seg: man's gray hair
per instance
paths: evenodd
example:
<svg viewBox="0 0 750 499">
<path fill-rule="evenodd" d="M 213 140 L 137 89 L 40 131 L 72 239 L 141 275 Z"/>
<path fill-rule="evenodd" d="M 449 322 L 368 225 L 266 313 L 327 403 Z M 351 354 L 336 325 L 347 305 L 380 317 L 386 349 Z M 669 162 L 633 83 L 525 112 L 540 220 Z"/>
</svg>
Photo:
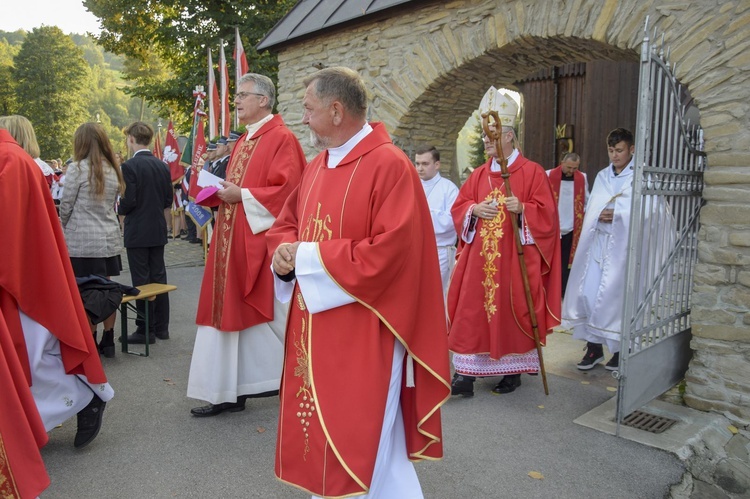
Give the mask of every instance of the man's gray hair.
<svg viewBox="0 0 750 499">
<path fill-rule="evenodd" d="M 273 109 L 275 103 L 276 93 L 275 87 L 271 79 L 267 76 L 255 73 L 247 73 L 238 80 L 237 87 L 244 83 L 250 82 L 254 83 L 254 91 L 267 97 L 268 99 L 268 104 L 266 107 L 271 110 Z"/>
<path fill-rule="evenodd" d="M 368 100 L 366 87 L 362 78 L 356 71 L 345 67 L 331 67 L 320 70 L 305 78 L 303 83 L 307 89 L 312 83 L 317 98 L 329 103 L 334 100 L 341 102 L 345 109 L 356 117 L 366 118 Z"/>
</svg>

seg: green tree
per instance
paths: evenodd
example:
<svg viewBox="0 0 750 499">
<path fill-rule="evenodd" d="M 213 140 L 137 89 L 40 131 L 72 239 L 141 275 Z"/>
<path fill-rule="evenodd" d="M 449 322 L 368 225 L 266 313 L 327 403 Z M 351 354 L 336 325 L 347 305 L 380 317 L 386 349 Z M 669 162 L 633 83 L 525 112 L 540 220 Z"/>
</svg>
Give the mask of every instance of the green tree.
<svg viewBox="0 0 750 499">
<path fill-rule="evenodd" d="M 20 49 L 20 46 L 12 45 L 4 37 L 0 37 L 0 115 L 7 115 L 14 114 L 16 109 L 15 86 L 15 82 L 13 74 L 14 65 L 13 60 Z"/>
<path fill-rule="evenodd" d="M 473 133 L 469 137 L 469 165 L 473 168 L 477 168 L 486 162 L 487 158 L 484 147 L 484 142 L 482 137 L 483 133 L 481 122 L 478 119 L 473 129 Z"/>
<path fill-rule="evenodd" d="M 72 136 L 77 126 L 88 118 L 86 103 L 91 91 L 91 81 L 90 70 L 83 57 L 81 50 L 76 47 L 72 40 L 57 27 L 43 26 L 35 29 L 27 35 L 15 60 L 16 95 L 19 113 L 25 116 L 33 123 L 43 157 L 68 157 L 72 150 Z"/>
<path fill-rule="evenodd" d="M 214 52 L 214 61 L 220 60 L 216 53 L 220 38 L 230 43 L 225 49 L 230 75 L 234 74 L 232 54 L 234 43 L 234 26 L 238 26 L 251 70 L 268 75 L 276 81 L 278 70 L 276 56 L 265 51 L 259 55 L 254 47 L 286 12 L 295 4 L 295 0 L 239 0 L 235 2 L 219 0 L 84 0 L 84 6 L 99 18 L 103 29 L 98 40 L 107 50 L 141 63 L 131 62 L 124 68 L 126 78 L 135 82 L 130 92 L 158 106 L 163 114 L 180 113 L 175 115 L 175 121 L 184 124 L 190 120 L 190 112 L 193 106 L 192 89 L 197 85 L 206 85 L 206 47 L 211 47 Z M 148 69 L 155 70 L 158 74 L 148 74 Z"/>
</svg>

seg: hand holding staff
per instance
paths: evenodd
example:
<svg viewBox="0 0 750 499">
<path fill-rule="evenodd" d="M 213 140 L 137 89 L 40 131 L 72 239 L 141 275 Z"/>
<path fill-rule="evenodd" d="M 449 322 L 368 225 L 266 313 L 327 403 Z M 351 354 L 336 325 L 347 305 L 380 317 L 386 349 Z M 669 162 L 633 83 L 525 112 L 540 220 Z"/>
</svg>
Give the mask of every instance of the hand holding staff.
<svg viewBox="0 0 750 499">
<path fill-rule="evenodd" d="M 545 394 L 549 396 L 549 392 L 543 358 L 542 347 L 539 338 L 538 324 L 536 315 L 528 277 L 528 273 L 524 256 L 523 248 L 518 230 L 518 218 L 515 216 L 510 216 L 512 224 L 515 243 L 521 269 L 522 278 L 526 297 L 526 301 L 530 317 L 535 342 L 538 355 Z M 501 168 L 501 175 L 504 181 L 507 199 L 513 197 L 509 179 L 510 175 L 508 171 L 507 161 L 500 142 L 502 127 L 497 111 L 491 110 L 482 114 L 482 126 L 486 135 L 493 140 L 498 156 L 497 158 Z M 495 125 L 494 130 L 490 128 L 491 123 Z M 491 117 L 492 123 L 489 122 Z"/>
</svg>

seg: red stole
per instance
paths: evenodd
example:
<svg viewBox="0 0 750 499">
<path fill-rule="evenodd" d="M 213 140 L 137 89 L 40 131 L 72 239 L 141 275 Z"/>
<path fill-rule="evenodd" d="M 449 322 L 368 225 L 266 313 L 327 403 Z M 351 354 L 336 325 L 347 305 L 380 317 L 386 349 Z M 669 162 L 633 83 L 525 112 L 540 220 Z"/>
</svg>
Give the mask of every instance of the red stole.
<svg viewBox="0 0 750 499">
<path fill-rule="evenodd" d="M 567 268 L 571 267 L 581 233 L 583 223 L 585 196 L 585 177 L 580 171 L 574 171 L 574 220 L 573 239 Z M 549 177 L 556 203 L 558 203 L 562 179 L 562 165 L 550 170 Z"/>
<path fill-rule="evenodd" d="M 3 311 L 11 316 L 11 309 L 20 310 L 47 329 L 60 341 L 61 354 L 66 374 L 85 374 L 90 383 L 105 383 L 106 379 L 74 276 L 61 226 L 49 191 L 38 166 L 13 140 L 7 131 L 0 129 L 0 153 L 5 161 L 0 166 L 0 214 L 0 232 L 3 242 L 3 256 L 0 260 L 0 288 L 12 298 L 3 300 Z M 8 324 L 15 342 L 18 355 L 25 370 L 29 372 L 27 355 L 22 331 L 14 329 L 13 324 L 21 324 L 10 317 Z"/>
<path fill-rule="evenodd" d="M 281 400 L 276 461 L 276 476 L 316 495 L 339 498 L 369 491 L 382 425 L 395 341 L 400 341 L 414 358 L 415 387 L 400 389 L 408 455 L 412 460 L 435 459 L 442 456 L 442 436 L 439 407 L 449 396 L 449 372 L 440 273 L 430 215 L 418 176 L 407 157 L 392 145 L 382 124 L 373 123 L 373 129 L 334 170 L 325 167 L 326 153 L 319 154 L 306 169 L 300 188 L 292 194 L 267 237 L 270 252 L 283 242 L 304 241 L 318 242 L 318 255 L 331 278 L 357 302 L 310 315 L 298 287 L 294 290 L 286 334 L 286 351 L 280 396 Z"/>
<path fill-rule="evenodd" d="M 232 204 L 223 202 L 219 205 L 212 241 L 201 288 L 196 322 L 200 325 L 210 326 L 221 331 L 238 331 L 273 320 L 273 277 L 270 271 L 271 262 L 265 239 L 265 232 L 254 234 L 249 226 L 242 202 Z M 284 124 L 280 116 L 276 115 L 259 129 L 252 139 L 246 141 L 244 134 L 236 143 L 228 166 L 226 180 L 250 191 L 254 198 L 273 215 L 277 216 L 285 200 L 299 182 L 305 163 L 304 153 L 295 136 Z"/>
</svg>

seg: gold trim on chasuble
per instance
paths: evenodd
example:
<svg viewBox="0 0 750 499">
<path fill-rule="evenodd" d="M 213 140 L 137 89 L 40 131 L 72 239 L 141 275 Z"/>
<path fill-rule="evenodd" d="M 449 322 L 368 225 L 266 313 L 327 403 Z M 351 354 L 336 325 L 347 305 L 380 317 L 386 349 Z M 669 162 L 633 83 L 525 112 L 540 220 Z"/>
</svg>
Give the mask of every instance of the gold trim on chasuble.
<svg viewBox="0 0 750 499">
<path fill-rule="evenodd" d="M 214 267 L 212 313 L 212 324 L 216 329 L 220 329 L 227 277 L 229 270 L 229 261 L 231 249 L 231 243 L 234 227 L 238 212 L 242 215 L 241 219 L 245 222 L 243 201 L 236 203 L 221 203 L 214 229 L 216 236 L 214 244 L 213 261 Z M 248 169 L 257 145 L 262 136 L 255 139 L 251 139 L 243 142 L 233 155 L 227 170 L 226 181 L 241 186 Z"/>
<path fill-rule="evenodd" d="M 4 499 L 7 498 L 20 498 L 20 493 L 17 486 L 9 463 L 2 436 L 0 436 L 0 497 Z"/>
<path fill-rule="evenodd" d="M 423 368 L 442 383 L 445 387 L 450 388 L 450 383 L 441 377 L 422 360 L 412 352 L 407 343 L 391 324 L 378 310 L 351 293 L 338 283 L 326 266 L 320 253 L 320 247 L 317 245 L 318 258 L 321 265 L 329 278 L 345 293 L 376 316 L 403 346 L 409 356 Z M 437 404 L 417 424 L 417 431 L 430 440 L 425 447 L 408 455 L 410 461 L 429 460 L 436 460 L 440 459 L 424 455 L 425 450 L 433 444 L 442 441 L 439 437 L 426 431 L 422 427 L 425 422 L 430 419 L 433 415 L 450 397 L 450 390 L 447 396 Z M 354 480 L 358 483 L 367 491 L 369 490 L 344 462 L 341 456 L 330 438 L 325 425 L 322 413 L 319 410 L 318 415 L 322 428 L 333 451 L 342 465 Z M 340 221 L 339 238 L 343 233 L 343 223 L 345 206 L 354 176 L 358 168 L 362 158 L 360 157 L 350 177 L 342 203 Z M 305 200 L 304 214 L 312 186 Z M 500 193 L 499 194 L 504 204 L 505 197 Z M 320 169 L 312 183 L 314 184 Z M 314 392 L 314 380 L 312 380 L 313 390 Z M 307 220 L 312 220 L 309 216 Z"/>
<path fill-rule="evenodd" d="M 485 200 L 494 200 L 497 204 L 499 210 L 497 215 L 493 219 L 489 220 L 483 219 L 479 235 L 482 241 L 482 248 L 479 255 L 484 257 L 484 262 L 483 269 L 485 277 L 482 283 L 484 290 L 484 307 L 489 323 L 497 310 L 497 306 L 495 302 L 496 289 L 500 286 L 495 279 L 498 269 L 495 264 L 495 260 L 501 257 L 499 246 L 499 242 L 504 237 L 503 224 L 506 219 L 506 211 L 502 208 L 506 203 L 506 198 L 499 187 L 493 187 L 490 179 L 491 192 L 486 196 Z"/>
<path fill-rule="evenodd" d="M 299 386 L 295 396 L 299 402 L 297 414 L 301 430 L 304 434 L 305 446 L 302 460 L 306 460 L 309 450 L 309 434 L 310 418 L 317 416 L 321 428 L 325 436 L 326 447 L 330 446 L 341 465 L 349 475 L 366 493 L 369 489 L 346 463 L 333 442 L 328 431 L 322 414 L 317 404 L 311 361 L 312 316 L 307 309 L 302 295 L 297 286 L 293 306 L 297 307 L 302 317 L 301 321 L 297 326 L 291 325 L 292 343 L 295 349 L 297 364 L 294 370 L 294 376 L 299 379 Z M 314 186 L 317 181 L 320 172 L 327 167 L 323 165 L 316 173 L 306 195 L 300 220 L 304 220 L 304 229 L 300 232 L 299 240 L 305 242 L 322 242 L 333 239 L 333 232 L 331 228 L 332 218 L 324 209 L 321 202 L 318 202 L 314 213 L 308 212 L 307 205 Z M 344 209 L 353 178 L 359 166 L 359 160 L 353 169 L 342 200 L 341 217 L 343 221 Z M 338 237 L 341 238 L 342 230 L 341 225 Z"/>
</svg>

